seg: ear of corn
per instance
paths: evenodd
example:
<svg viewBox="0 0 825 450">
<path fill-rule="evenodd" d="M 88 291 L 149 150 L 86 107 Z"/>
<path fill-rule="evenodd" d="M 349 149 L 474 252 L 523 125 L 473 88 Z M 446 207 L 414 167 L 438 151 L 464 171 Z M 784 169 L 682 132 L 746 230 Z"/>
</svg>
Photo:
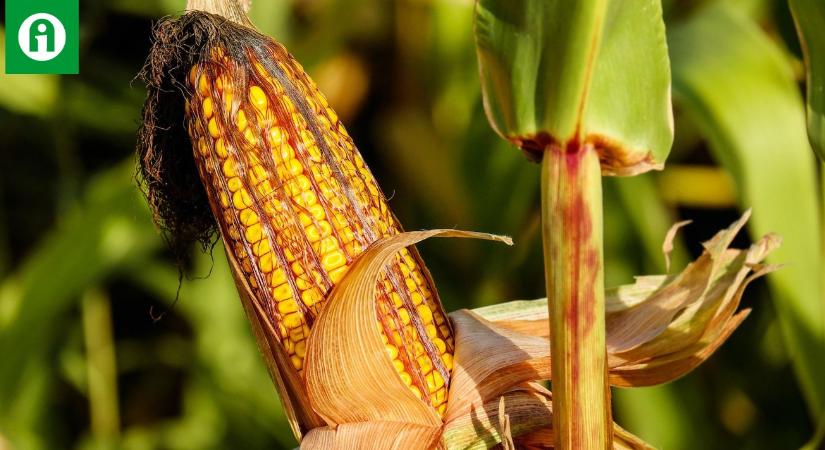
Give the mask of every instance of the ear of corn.
<svg viewBox="0 0 825 450">
<path fill-rule="evenodd" d="M 208 59 L 192 67 L 188 80 L 191 95 L 187 104 L 187 122 L 197 164 L 230 257 L 234 258 L 273 328 L 296 373 L 302 374 L 308 334 L 328 295 L 345 274 L 355 259 L 375 240 L 401 231 L 372 175 L 333 110 L 298 63 L 279 44 L 271 43 L 265 49 L 251 50 L 241 62 L 219 47 L 212 50 Z M 400 252 L 376 286 L 377 323 L 396 372 L 414 393 L 444 414 L 452 364 L 453 344 L 451 330 L 427 271 L 414 249 Z"/>
</svg>

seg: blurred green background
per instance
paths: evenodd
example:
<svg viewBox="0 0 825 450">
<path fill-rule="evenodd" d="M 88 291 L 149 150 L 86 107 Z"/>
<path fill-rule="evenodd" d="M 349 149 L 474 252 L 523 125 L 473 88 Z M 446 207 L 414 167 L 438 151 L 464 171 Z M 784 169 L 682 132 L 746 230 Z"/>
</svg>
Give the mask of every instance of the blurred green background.
<svg viewBox="0 0 825 450">
<path fill-rule="evenodd" d="M 210 255 L 193 248 L 182 281 L 135 183 L 135 136 L 145 91 L 135 76 L 148 52 L 153 21 L 182 11 L 184 0 L 81 0 L 81 68 L 78 76 L 0 75 L 0 449 L 290 449 L 296 446 L 243 314 L 219 244 Z M 755 312 L 714 357 L 687 377 L 658 388 L 614 391 L 616 421 L 665 449 L 797 449 L 812 439 L 825 411 L 825 330 L 820 170 L 804 134 L 804 71 L 790 13 L 784 0 L 664 1 L 673 69 L 676 140 L 666 171 L 629 179 L 606 179 L 604 204 L 608 285 L 630 283 L 634 274 L 662 273 L 661 241 L 672 221 L 694 219 L 677 243 L 676 269 L 701 252 L 700 242 L 734 220 L 745 207 L 755 208 L 750 233 L 780 232 L 786 244 L 772 262 L 788 263 L 786 269 L 752 285 L 743 302 Z M 258 28 L 282 41 L 306 67 L 342 117 L 406 229 L 453 227 L 512 235 L 517 245 L 511 248 L 484 243 L 436 240 L 420 247 L 449 310 L 543 296 L 543 275 L 539 237 L 538 169 L 491 132 L 483 112 L 473 40 L 472 0 L 254 0 L 251 15 Z M 749 236 L 741 236 L 736 245 L 748 246 Z"/>
</svg>

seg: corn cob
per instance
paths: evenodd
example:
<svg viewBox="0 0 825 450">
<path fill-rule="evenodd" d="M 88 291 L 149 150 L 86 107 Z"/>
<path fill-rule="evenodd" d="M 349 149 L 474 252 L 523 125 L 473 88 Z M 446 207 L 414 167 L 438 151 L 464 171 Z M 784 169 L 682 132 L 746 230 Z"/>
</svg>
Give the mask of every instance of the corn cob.
<svg viewBox="0 0 825 450">
<path fill-rule="evenodd" d="M 277 333 L 279 341 L 299 375 L 302 371 L 308 334 L 331 289 L 341 280 L 354 260 L 375 240 L 401 231 L 372 175 L 334 111 L 302 68 L 281 45 L 270 41 L 264 52 L 248 52 L 248 64 L 239 63 L 220 47 L 211 50 L 209 57 L 192 66 L 188 78 L 190 95 L 186 105 L 187 124 L 199 172 L 228 251 L 234 256 Z M 415 250 L 400 252 L 376 286 L 378 323 L 387 351 L 399 375 L 415 394 L 444 414 L 454 351 L 452 334 L 429 275 Z"/>
</svg>

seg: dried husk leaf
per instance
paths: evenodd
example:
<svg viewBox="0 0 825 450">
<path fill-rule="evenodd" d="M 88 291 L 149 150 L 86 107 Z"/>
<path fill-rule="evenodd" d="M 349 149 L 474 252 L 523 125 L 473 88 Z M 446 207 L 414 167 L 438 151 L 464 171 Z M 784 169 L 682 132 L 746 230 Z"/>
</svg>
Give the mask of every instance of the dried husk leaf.
<svg viewBox="0 0 825 450">
<path fill-rule="evenodd" d="M 301 443 L 301 450 L 360 450 L 368 448 L 394 450 L 428 450 L 436 447 L 440 432 L 440 427 L 431 427 L 397 422 L 379 421 L 352 423 L 341 424 L 337 428 L 323 427 L 311 430 L 304 438 Z"/>
<path fill-rule="evenodd" d="M 442 445 L 448 449 L 489 449 L 502 442 L 502 428 L 500 424 L 501 406 L 504 406 L 504 413 L 509 418 L 510 430 L 510 437 L 516 440 L 520 436 L 544 429 L 549 430 L 552 434 L 552 402 L 549 394 L 538 390 L 516 389 L 499 396 L 481 405 L 465 411 L 465 413 L 446 423 L 442 433 Z"/>
<path fill-rule="evenodd" d="M 726 332 L 731 333 L 733 329 L 728 330 L 731 321 L 735 321 L 733 315 L 738 307 L 745 288 L 751 281 L 776 269 L 776 266 L 758 266 L 758 262 L 763 260 L 768 253 L 779 245 L 779 239 L 774 235 L 768 235 L 753 245 L 746 251 L 728 251 L 724 253 L 728 263 L 715 266 L 720 270 L 712 276 L 714 280 L 704 295 L 679 312 L 679 316 L 669 324 L 664 331 L 653 339 L 625 352 L 610 352 L 610 366 L 614 368 L 654 358 L 662 358 L 666 355 L 676 354 L 685 356 L 693 354 L 694 359 L 697 355 L 697 348 L 693 345 L 698 343 L 702 347 L 717 347 L 727 338 L 722 336 Z"/>
<path fill-rule="evenodd" d="M 496 399 L 486 402 L 480 407 L 474 407 L 462 415 L 446 423 L 443 431 L 441 445 L 448 449 L 477 450 L 493 448 L 500 444 L 505 449 L 508 435 L 512 440 L 513 448 L 524 450 L 533 450 L 552 449 L 554 436 L 552 426 L 552 393 L 538 383 L 525 383 L 505 393 Z M 647 450 L 652 448 L 643 441 L 614 423 L 613 428 L 613 443 L 615 449 Z M 510 433 L 503 433 L 501 424 L 503 415 L 509 419 Z"/>
<path fill-rule="evenodd" d="M 498 326 L 467 310 L 459 310 L 449 315 L 454 327 L 456 343 L 456 352 L 454 358 L 454 369 L 449 394 L 449 401 L 444 421 L 449 422 L 471 409 L 480 407 L 487 402 L 494 399 L 514 386 L 530 381 L 548 379 L 550 375 L 550 352 L 549 341 L 543 338 L 520 333 Z"/>
<path fill-rule="evenodd" d="M 677 313 L 690 305 L 700 305 L 717 274 L 716 270 L 722 262 L 723 255 L 735 236 L 745 224 L 750 214 L 749 210 L 740 219 L 727 229 L 721 231 L 709 241 L 704 243 L 705 251 L 697 260 L 687 266 L 671 283 L 667 283 L 644 302 L 624 311 L 617 311 L 607 316 L 606 322 L 607 334 L 606 345 L 609 353 L 620 353 L 633 349 L 659 335 L 670 325 Z"/>
<path fill-rule="evenodd" d="M 511 243 L 509 238 L 487 234 L 452 230 L 433 230 L 403 233 L 378 240 L 369 247 L 352 266 L 348 273 L 332 291 L 327 304 L 314 325 L 308 338 L 305 374 L 308 395 L 314 410 L 332 427 L 341 424 L 380 421 L 440 427 L 443 420 L 430 405 L 418 399 L 402 381 L 386 352 L 376 322 L 375 287 L 382 271 L 397 251 L 431 237 L 455 237 L 483 239 Z"/>
<path fill-rule="evenodd" d="M 673 242 L 679 230 L 683 227 L 691 223 L 691 220 L 686 220 L 677 223 L 672 226 L 668 231 L 664 240 L 663 244 L 662 249 L 665 259 L 666 268 L 666 272 L 669 272 L 670 268 L 671 260 L 670 256 L 674 248 Z"/>
<path fill-rule="evenodd" d="M 768 234 L 746 250 L 727 249 L 735 235 L 744 225 L 750 213 L 746 212 L 741 219 L 704 244 L 705 252 L 679 275 L 638 277 L 635 284 L 607 290 L 608 358 L 611 385 L 624 387 L 645 386 L 671 381 L 687 373 L 709 357 L 730 335 L 747 316 L 748 310 L 734 315 L 746 287 L 751 281 L 774 270 L 778 266 L 764 266 L 760 264 L 770 252 L 780 244 L 779 236 Z M 532 343 L 527 337 L 546 337 L 549 333 L 547 299 L 531 301 L 516 301 L 474 310 L 475 317 L 488 321 L 472 332 L 477 335 L 485 335 L 484 327 L 488 328 L 487 333 L 501 340 L 504 335 L 515 348 L 525 342 Z M 486 371 L 506 372 L 512 367 L 549 367 L 549 362 L 517 348 L 490 361 Z M 477 391 L 468 393 L 468 401 L 478 403 L 479 395 L 486 401 L 483 383 Z M 455 323 L 467 323 L 466 314 L 460 311 L 450 314 Z M 641 339 L 632 332 L 633 327 L 645 338 Z M 495 338 L 474 338 L 479 342 Z M 464 384 L 454 381 L 455 389 Z M 456 367 L 461 364 L 457 356 Z"/>
</svg>

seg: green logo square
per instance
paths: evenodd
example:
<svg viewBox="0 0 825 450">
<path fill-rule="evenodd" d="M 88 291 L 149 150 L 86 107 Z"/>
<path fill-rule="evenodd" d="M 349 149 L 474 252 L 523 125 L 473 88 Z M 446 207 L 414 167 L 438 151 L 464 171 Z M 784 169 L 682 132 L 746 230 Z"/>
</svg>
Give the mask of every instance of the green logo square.
<svg viewBox="0 0 825 450">
<path fill-rule="evenodd" d="M 77 74 L 79 69 L 79 0 L 7 0 L 5 9 L 6 15 L 5 58 L 6 74 Z"/>
</svg>

